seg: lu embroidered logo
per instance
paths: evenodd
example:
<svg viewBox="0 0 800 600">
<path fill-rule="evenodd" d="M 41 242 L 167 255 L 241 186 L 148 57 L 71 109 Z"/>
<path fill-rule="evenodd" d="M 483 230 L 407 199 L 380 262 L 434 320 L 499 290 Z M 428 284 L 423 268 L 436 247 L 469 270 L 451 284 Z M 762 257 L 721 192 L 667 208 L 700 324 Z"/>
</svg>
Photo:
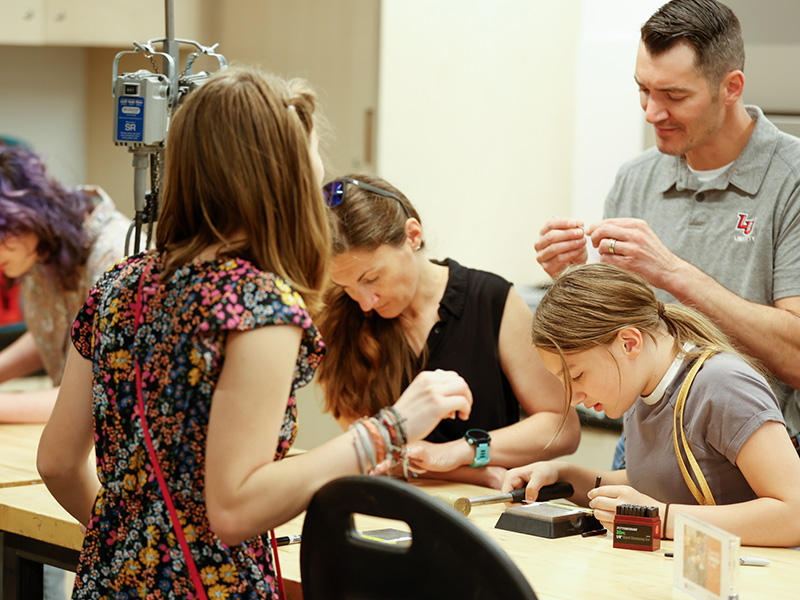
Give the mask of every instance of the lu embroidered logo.
<svg viewBox="0 0 800 600">
<path fill-rule="evenodd" d="M 737 226 L 736 224 L 736 229 L 742 231 L 744 235 L 748 236 L 752 233 L 754 228 L 755 218 L 751 219 L 748 219 L 748 215 L 745 213 L 738 213 L 739 220 Z"/>
</svg>

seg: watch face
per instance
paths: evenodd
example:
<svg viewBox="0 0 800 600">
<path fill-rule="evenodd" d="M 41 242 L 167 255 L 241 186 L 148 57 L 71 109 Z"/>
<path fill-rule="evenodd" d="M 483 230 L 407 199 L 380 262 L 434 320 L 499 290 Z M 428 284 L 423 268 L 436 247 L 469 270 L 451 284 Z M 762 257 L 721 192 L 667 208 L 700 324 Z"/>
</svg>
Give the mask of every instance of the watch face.
<svg viewBox="0 0 800 600">
<path fill-rule="evenodd" d="M 487 443 L 491 440 L 491 436 L 487 431 L 479 429 L 471 429 L 466 432 L 464 436 L 469 443 L 473 445 L 483 443 Z"/>
</svg>

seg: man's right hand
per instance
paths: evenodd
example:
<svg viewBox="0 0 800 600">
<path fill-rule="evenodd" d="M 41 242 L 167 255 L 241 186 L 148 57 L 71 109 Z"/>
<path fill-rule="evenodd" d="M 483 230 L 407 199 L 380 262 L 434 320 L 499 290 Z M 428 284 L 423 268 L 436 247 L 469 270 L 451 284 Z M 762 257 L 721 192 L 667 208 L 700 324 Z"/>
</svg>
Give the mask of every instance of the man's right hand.
<svg viewBox="0 0 800 600">
<path fill-rule="evenodd" d="M 537 260 L 544 269 L 551 277 L 556 278 L 567 266 L 586 263 L 587 255 L 584 227 L 583 222 L 559 217 L 554 217 L 547 222 L 540 231 L 540 236 L 534 246 L 537 252 Z"/>
</svg>

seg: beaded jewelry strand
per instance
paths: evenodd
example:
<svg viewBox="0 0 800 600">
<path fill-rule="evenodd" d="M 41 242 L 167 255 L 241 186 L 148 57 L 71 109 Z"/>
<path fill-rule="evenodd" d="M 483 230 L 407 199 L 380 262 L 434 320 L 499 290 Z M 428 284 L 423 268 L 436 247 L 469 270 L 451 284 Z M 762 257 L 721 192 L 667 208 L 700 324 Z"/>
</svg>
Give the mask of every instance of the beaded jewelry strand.
<svg viewBox="0 0 800 600">
<path fill-rule="evenodd" d="M 403 464 L 404 475 L 407 471 L 407 462 L 405 458 L 407 439 L 407 432 L 403 418 L 394 407 L 386 407 L 372 417 L 364 417 L 354 422 L 348 429 L 353 432 L 353 441 L 361 473 L 373 475 L 379 475 L 390 471 L 399 464 Z"/>
</svg>

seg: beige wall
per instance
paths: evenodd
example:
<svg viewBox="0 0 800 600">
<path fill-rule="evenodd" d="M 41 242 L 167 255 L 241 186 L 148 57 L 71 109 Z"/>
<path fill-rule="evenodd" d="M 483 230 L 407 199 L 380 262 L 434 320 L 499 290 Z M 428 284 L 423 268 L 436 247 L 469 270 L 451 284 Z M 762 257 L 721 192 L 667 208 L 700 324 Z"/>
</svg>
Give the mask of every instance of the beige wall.
<svg viewBox="0 0 800 600">
<path fill-rule="evenodd" d="M 133 176 L 132 159 L 127 148 L 114 146 L 112 141 L 113 123 L 112 65 L 117 52 L 130 48 L 92 48 L 87 50 L 87 86 L 88 92 L 86 109 L 87 117 L 87 164 L 86 181 L 104 188 L 114 200 L 118 208 L 130 217 L 134 212 L 133 191 Z"/>
<path fill-rule="evenodd" d="M 492 2 L 456 0 L 383 0 L 382 5 L 379 132 L 379 171 L 406 193 L 420 211 L 426 230 L 426 246 L 433 257 L 449 256 L 469 266 L 495 271 L 520 285 L 542 281 L 533 248 L 536 233 L 552 213 L 565 214 L 570 202 L 575 53 L 581 2 L 574 0 L 556 3 L 543 0 L 499 0 Z"/>
<path fill-rule="evenodd" d="M 759 104 L 766 112 L 800 114 L 800 37 L 797 32 L 800 21 L 800 3 L 795 0 L 770 0 L 766 2 L 755 2 L 751 0 L 728 0 L 728 5 L 734 10 L 741 21 L 746 53 L 745 69 L 746 83 L 744 97 L 746 103 Z"/>
<path fill-rule="evenodd" d="M 87 153 L 87 140 L 86 136 L 87 118 L 84 110 L 88 95 L 86 80 L 86 50 L 82 48 L 61 48 L 0 45 L 0 133 L 26 140 L 35 150 L 42 154 L 48 166 L 57 177 L 71 184 L 83 183 L 86 171 Z"/>
<path fill-rule="evenodd" d="M 213 20 L 211 37 L 220 42 L 220 49 L 232 64 L 238 62 L 257 64 L 284 77 L 301 77 L 309 80 L 319 96 L 321 111 L 328 119 L 331 129 L 323 140 L 329 176 L 349 171 L 374 168 L 374 159 L 368 147 L 374 146 L 374 132 L 369 136 L 368 113 L 377 110 L 378 44 L 380 4 L 375 0 L 259 0 L 239 0 L 234 11 L 226 11 Z"/>
</svg>

